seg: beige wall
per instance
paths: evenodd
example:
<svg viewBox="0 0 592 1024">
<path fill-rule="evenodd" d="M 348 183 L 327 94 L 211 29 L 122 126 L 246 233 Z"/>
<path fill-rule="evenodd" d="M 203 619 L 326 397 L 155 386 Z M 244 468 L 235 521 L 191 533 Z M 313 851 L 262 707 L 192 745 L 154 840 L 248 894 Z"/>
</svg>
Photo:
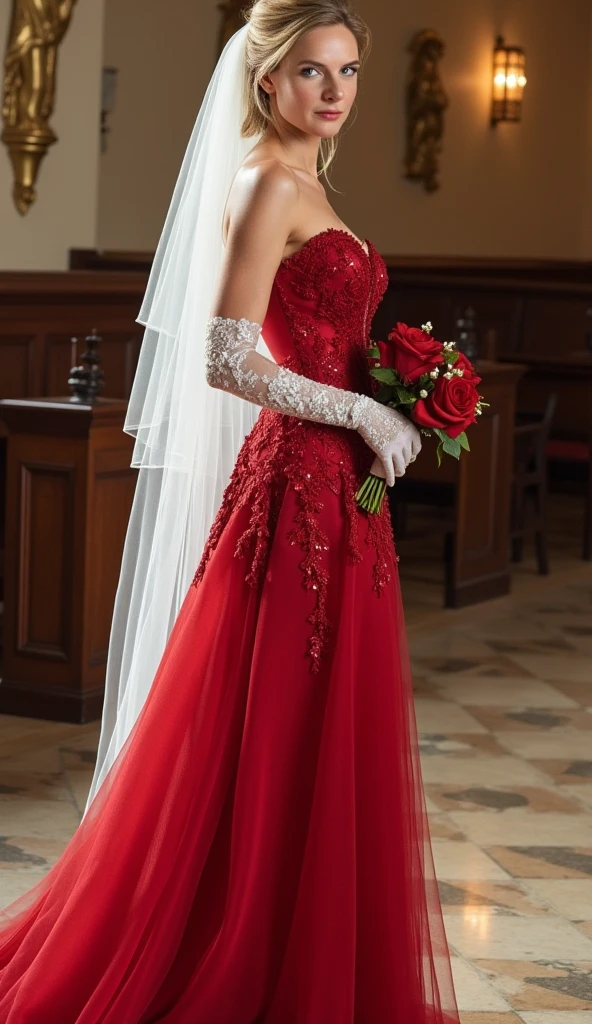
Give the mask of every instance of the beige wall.
<svg viewBox="0 0 592 1024">
<path fill-rule="evenodd" d="M 413 4 L 385 4 L 380 0 L 358 0 L 373 30 L 374 42 L 355 127 L 343 141 L 343 153 L 335 180 L 348 194 L 336 204 L 357 231 L 372 237 L 384 252 L 403 254 L 446 254 L 503 256 L 576 257 L 584 256 L 581 227 L 586 192 L 592 189 L 591 177 L 586 178 L 586 138 L 592 134 L 585 101 L 592 77 L 589 28 L 590 0 L 571 0 L 558 6 L 556 0 L 522 0 L 519 4 L 496 0 L 448 0 L 414 0 Z M 451 105 L 447 111 L 440 191 L 428 196 L 420 186 L 403 180 L 401 170 L 404 151 L 404 125 L 402 99 L 407 63 L 405 49 L 416 30 L 427 26 L 438 30 L 448 45 L 441 69 Z M 528 79 L 522 124 L 489 126 L 492 44 L 498 31 L 526 50 Z"/>
<path fill-rule="evenodd" d="M 156 245 L 186 145 L 216 60 L 216 35 L 220 21 L 216 3 L 202 0 L 170 0 L 164 5 L 158 0 L 105 0 L 105 64 L 119 68 L 117 100 L 107 151 L 101 156 L 100 171 L 98 244 L 101 248 L 151 250 Z"/>
<path fill-rule="evenodd" d="M 587 126 L 586 134 L 588 143 L 586 171 L 586 196 L 582 221 L 582 255 L 588 259 L 592 259 L 592 73 L 591 69 L 588 93 Z M 589 65 L 592 70 L 592 6 L 590 12 L 589 51 Z"/>
<path fill-rule="evenodd" d="M 388 3 L 383 0 L 357 0 L 374 34 L 373 48 L 360 93 L 358 119 L 343 139 L 331 179 L 346 195 L 329 194 L 341 217 L 358 233 L 372 238 L 383 252 L 398 254 L 438 254 L 558 257 L 592 256 L 589 227 L 592 223 L 592 129 L 585 98 L 592 90 L 590 0 L 570 0 L 558 8 L 556 0 L 448 0 L 414 0 L 414 4 Z M 156 0 L 106 0 L 106 60 L 120 67 L 120 89 L 109 150 L 101 162 L 99 242 L 103 247 L 151 249 L 156 243 L 190 129 L 212 69 L 218 16 L 215 3 L 173 0 L 165 8 Z M 416 30 L 427 27 L 438 29 L 448 45 L 442 69 L 449 98 L 440 192 L 430 195 L 401 177 L 404 146 L 403 92 L 407 63 L 406 47 Z M 523 124 L 489 127 L 492 45 L 498 31 L 526 49 L 528 78 Z"/>
<path fill-rule="evenodd" d="M 344 195 L 329 194 L 341 217 L 359 234 L 373 238 L 382 251 L 397 254 L 515 255 L 549 257 L 592 257 L 592 19 L 589 0 L 570 0 L 557 8 L 556 0 L 471 0 L 414 0 L 414 4 L 392 4 L 379 0 L 357 0 L 374 34 L 373 50 L 360 90 L 358 120 L 343 138 L 331 178 Z M 69 247 L 152 249 L 158 238 L 185 147 L 214 64 L 219 14 L 215 0 L 98 0 L 80 0 L 61 52 L 57 110 L 53 122 L 60 139 L 42 165 L 37 204 L 21 219 L 10 200 L 11 170 L 5 148 L 0 146 L 0 269 L 64 269 Z M 408 59 L 405 50 L 414 32 L 425 27 L 437 28 L 448 44 L 442 72 L 450 99 L 442 163 L 442 189 L 432 196 L 402 178 L 404 143 L 403 92 Z M 526 48 L 528 81 L 523 124 L 489 127 L 491 52 L 497 31 Z M 119 89 L 108 151 L 100 156 L 97 125 L 100 93 L 100 66 L 110 62 L 120 69 Z M 8 4 L 0 5 L 0 40 L 7 36 Z M 103 4 L 105 8 L 105 36 L 102 50 Z"/>
<path fill-rule="evenodd" d="M 17 211 L 12 200 L 12 170 L 6 148 L 0 143 L 0 270 L 66 270 L 69 247 L 95 246 L 96 239 L 100 94 L 100 70 L 102 59 L 103 0 L 80 0 L 75 9 L 71 24 L 60 50 L 56 109 L 51 122 L 59 140 L 49 151 L 42 164 L 38 180 L 38 199 L 23 218 Z M 7 35 L 10 3 L 0 3 L 0 44 L 3 53 Z"/>
</svg>

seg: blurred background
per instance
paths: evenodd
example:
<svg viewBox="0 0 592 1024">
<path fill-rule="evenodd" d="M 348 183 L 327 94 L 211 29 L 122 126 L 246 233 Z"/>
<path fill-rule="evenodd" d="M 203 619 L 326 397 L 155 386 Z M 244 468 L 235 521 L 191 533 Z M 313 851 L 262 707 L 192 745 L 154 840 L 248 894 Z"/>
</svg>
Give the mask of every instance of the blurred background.
<svg viewBox="0 0 592 1024">
<path fill-rule="evenodd" d="M 373 50 L 360 82 L 357 121 L 344 129 L 331 181 L 344 195 L 333 197 L 340 216 L 357 232 L 371 237 L 384 254 L 584 260 L 592 258 L 592 141 L 589 134 L 592 111 L 590 4 L 585 0 L 474 0 L 472 4 L 418 0 L 412 4 L 361 0 L 357 6 L 373 32 Z M 23 221 L 11 200 L 12 169 L 6 157 L 0 164 L 0 259 L 3 270 L 66 270 L 71 248 L 154 251 L 185 147 L 216 58 L 224 13 L 214 1 L 172 0 L 166 7 L 154 0 L 78 0 L 59 52 L 57 101 L 51 123 L 59 140 L 44 163 L 36 203 Z M 439 191 L 429 197 L 402 177 L 405 148 L 405 92 L 410 59 L 407 48 L 419 30 L 434 29 L 446 44 L 439 71 L 450 103 L 446 113 Z M 527 65 L 522 122 L 491 129 L 493 48 L 498 34 L 525 51 Z M 99 125 L 102 98 L 114 106 L 106 117 L 106 150 L 101 153 Z M 0 38 L 7 38 L 12 0 L 0 8 Z"/>
<path fill-rule="evenodd" d="M 398 320 L 417 325 L 430 320 L 436 337 L 454 341 L 477 364 L 488 408 L 470 434 L 471 452 L 438 468 L 430 441 L 389 496 L 406 606 L 427 797 L 436 861 L 464 1024 L 589 1024 L 592 1020 L 592 44 L 591 0 L 423 0 L 396 4 L 359 0 L 356 6 L 371 28 L 374 46 L 360 80 L 356 114 L 342 132 L 327 194 L 340 219 L 361 238 L 371 238 L 386 262 L 390 284 L 372 325 L 372 337 L 382 340 Z M 97 746 L 111 614 L 136 473 L 129 466 L 132 442 L 121 430 L 143 333 L 135 319 L 185 147 L 222 44 L 240 24 L 240 3 L 183 0 L 8 0 L 0 8 L 0 43 L 3 59 L 3 119 L 0 155 L 0 901 L 6 904 L 46 872 L 73 834 L 85 805 Z"/>
</svg>

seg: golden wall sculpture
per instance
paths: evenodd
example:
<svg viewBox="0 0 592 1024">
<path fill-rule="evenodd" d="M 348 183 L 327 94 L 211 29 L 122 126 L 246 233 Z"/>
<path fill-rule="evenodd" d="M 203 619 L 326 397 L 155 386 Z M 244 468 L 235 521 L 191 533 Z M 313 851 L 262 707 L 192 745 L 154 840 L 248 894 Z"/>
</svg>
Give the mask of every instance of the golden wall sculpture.
<svg viewBox="0 0 592 1024">
<path fill-rule="evenodd" d="M 439 188 L 438 173 L 444 126 L 444 111 L 448 105 L 448 100 L 441 81 L 439 71 L 439 62 L 445 52 L 445 43 L 434 30 L 423 30 L 414 37 L 408 49 L 412 56 L 407 78 L 406 99 L 406 138 L 405 175 L 408 179 L 422 182 L 426 191 L 433 192 Z"/>
<path fill-rule="evenodd" d="M 36 198 L 35 186 L 40 165 L 48 149 L 58 139 L 49 124 L 55 101 L 58 48 L 67 30 L 76 0 L 13 0 L 12 13 L 7 48 L 4 60 L 4 75 L 2 113 L 4 125 L 1 137 L 9 152 L 14 174 L 13 197 L 19 213 L 25 214 Z"/>
</svg>

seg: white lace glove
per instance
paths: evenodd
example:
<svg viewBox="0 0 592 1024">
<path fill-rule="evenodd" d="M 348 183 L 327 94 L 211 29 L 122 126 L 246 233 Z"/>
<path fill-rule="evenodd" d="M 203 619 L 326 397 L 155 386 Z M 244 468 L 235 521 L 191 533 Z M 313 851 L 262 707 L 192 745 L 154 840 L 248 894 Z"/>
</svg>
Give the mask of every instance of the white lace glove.
<svg viewBox="0 0 592 1024">
<path fill-rule="evenodd" d="M 206 329 L 206 378 L 210 385 L 243 397 L 261 406 L 309 420 L 358 430 L 369 446 L 378 456 L 388 484 L 393 485 L 396 475 L 402 475 L 408 463 L 420 448 L 419 433 L 406 417 L 367 396 L 318 382 L 279 365 L 255 351 L 262 325 L 244 318 L 236 319 L 217 316 L 209 318 Z"/>
<path fill-rule="evenodd" d="M 396 477 L 403 476 L 408 464 L 414 460 L 421 449 L 421 434 L 413 422 L 407 417 L 396 410 L 370 399 L 370 403 L 364 412 L 358 430 L 378 457 L 370 469 L 374 475 L 385 477 L 388 486 L 394 485 Z"/>
</svg>

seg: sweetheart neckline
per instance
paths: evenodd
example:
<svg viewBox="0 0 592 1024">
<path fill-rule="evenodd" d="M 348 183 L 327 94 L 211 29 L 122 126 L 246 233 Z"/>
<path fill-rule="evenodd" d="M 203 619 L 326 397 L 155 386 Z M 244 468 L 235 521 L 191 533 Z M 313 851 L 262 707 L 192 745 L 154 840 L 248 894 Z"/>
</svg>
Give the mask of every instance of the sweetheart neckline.
<svg viewBox="0 0 592 1024">
<path fill-rule="evenodd" d="M 343 229 L 332 227 L 328 227 L 316 233 L 308 238 L 301 247 L 287 257 L 282 258 L 281 264 L 287 263 L 310 245 L 316 239 L 328 233 L 332 232 L 347 236 L 359 247 L 370 263 L 370 252 L 371 242 L 367 237 L 362 241 L 355 235 L 347 229 Z M 367 243 L 368 249 L 365 248 L 363 242 Z"/>
</svg>

